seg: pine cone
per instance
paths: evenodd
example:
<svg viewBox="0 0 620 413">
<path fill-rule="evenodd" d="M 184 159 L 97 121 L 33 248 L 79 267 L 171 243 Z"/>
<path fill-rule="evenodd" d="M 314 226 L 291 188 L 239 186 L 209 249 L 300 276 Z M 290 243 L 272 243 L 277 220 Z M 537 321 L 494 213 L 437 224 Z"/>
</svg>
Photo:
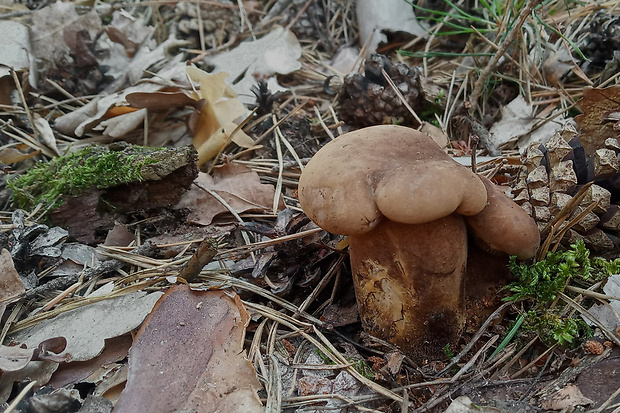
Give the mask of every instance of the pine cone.
<svg viewBox="0 0 620 413">
<path fill-rule="evenodd" d="M 599 69 L 605 67 L 606 63 L 614 59 L 614 53 L 620 53 L 620 16 L 611 16 L 607 13 L 600 11 L 593 16 L 588 27 L 588 34 L 580 48 L 583 54 L 591 61 L 588 65 Z"/>
<path fill-rule="evenodd" d="M 339 115 L 343 121 L 351 125 L 361 127 L 383 124 L 397 123 L 410 126 L 414 124 L 414 118 L 382 74 L 381 69 L 385 70 L 408 103 L 418 114 L 421 107 L 422 96 L 420 86 L 420 74 L 416 68 L 411 68 L 402 63 L 392 63 L 386 56 L 374 54 L 365 62 L 365 71 L 364 75 L 357 73 L 350 74 L 346 77 L 339 96 Z"/>
<path fill-rule="evenodd" d="M 619 240 L 620 224 L 620 163 L 618 159 L 620 144 L 617 139 L 606 139 L 605 148 L 598 149 L 590 158 L 586 156 L 577 136 L 577 132 L 571 125 L 567 125 L 560 131 L 556 132 L 545 145 L 534 143 L 527 149 L 525 164 L 521 169 L 513 186 L 514 200 L 534 218 L 542 231 L 571 200 L 586 183 L 594 181 L 583 199 L 571 215 L 557 231 L 561 231 L 570 221 L 583 214 L 577 223 L 568 230 L 562 241 L 566 245 L 582 239 L 588 247 L 599 253 L 604 253 L 609 257 L 620 256 Z M 585 209 L 592 206 L 596 204 L 591 211 L 586 213 Z"/>
</svg>

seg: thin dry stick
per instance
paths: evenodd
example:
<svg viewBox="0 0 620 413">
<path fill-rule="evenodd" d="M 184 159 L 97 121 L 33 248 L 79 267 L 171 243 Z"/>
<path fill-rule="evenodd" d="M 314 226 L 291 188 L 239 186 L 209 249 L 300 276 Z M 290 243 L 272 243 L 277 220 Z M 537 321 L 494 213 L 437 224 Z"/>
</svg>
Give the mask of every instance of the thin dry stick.
<svg viewBox="0 0 620 413">
<path fill-rule="evenodd" d="M 574 286 L 569 285 L 565 287 L 565 290 L 571 291 L 586 296 L 603 300 L 619 300 L 620 302 L 620 297 L 612 296 L 611 296 L 593 291 L 584 289 Z"/>
<path fill-rule="evenodd" d="M 558 292 L 558 296 L 565 302 L 591 321 L 607 336 L 609 340 L 613 342 L 617 345 L 620 345 L 620 339 L 617 337 L 609 330 L 595 317 L 587 310 L 562 292 Z"/>
<path fill-rule="evenodd" d="M 5 413 L 9 413 L 13 411 L 21 401 L 31 390 L 37 383 L 37 381 L 33 380 L 25 386 L 22 390 L 17 396 L 11 403 L 4 412 Z"/>
<path fill-rule="evenodd" d="M 115 259 L 111 259 L 98 264 L 97 266 L 90 268 L 80 274 L 74 274 L 56 278 L 42 285 L 27 291 L 23 296 L 25 300 L 29 300 L 46 293 L 57 290 L 64 290 L 66 289 L 78 281 L 83 274 L 84 281 L 89 281 L 92 277 L 119 269 L 124 265 L 124 262 Z M 153 253 L 153 245 L 149 242 L 148 242 L 134 249 L 130 252 L 137 255 Z"/>
<path fill-rule="evenodd" d="M 185 279 L 189 284 L 196 281 L 203 267 L 209 263 L 217 253 L 218 245 L 217 241 L 212 238 L 205 238 L 201 243 L 196 251 L 182 269 L 179 274 L 179 276 Z"/>
<path fill-rule="evenodd" d="M 329 129 L 325 123 L 320 113 L 319 109 L 315 106 L 314 105 L 314 110 L 317 117 L 321 125 L 326 133 L 327 133 L 331 140 L 333 140 L 336 138 L 335 137 L 331 131 Z"/>
<path fill-rule="evenodd" d="M 452 377 L 451 382 L 456 382 L 461 376 L 467 372 L 480 356 L 486 352 L 489 348 L 492 345 L 496 342 L 500 335 L 495 335 L 490 339 L 488 340 L 478 352 L 476 352 L 474 356 Z"/>
<path fill-rule="evenodd" d="M 543 0 L 530 0 L 525 8 L 523 8 L 515 25 L 504 40 L 499 46 L 495 54 L 482 71 L 474 86 L 471 98 L 469 102 L 470 108 L 470 115 L 478 108 L 478 100 L 482 92 L 487 79 L 496 68 L 499 61 L 516 37 L 525 21 L 529 17 L 533 11 Z"/>
<path fill-rule="evenodd" d="M 283 175 L 283 155 L 281 147 L 281 142 L 280 138 L 281 134 L 279 127 L 276 127 L 274 135 L 275 137 L 276 150 L 278 159 L 278 173 L 274 195 L 273 202 L 273 207 L 272 212 L 274 215 L 277 214 L 279 202 L 282 193 Z M 274 114 L 273 119 L 274 124 L 276 123 L 276 119 Z"/>
<path fill-rule="evenodd" d="M 600 413 L 607 409 L 618 395 L 620 395 L 620 387 L 594 412 L 596 413 Z"/>
</svg>

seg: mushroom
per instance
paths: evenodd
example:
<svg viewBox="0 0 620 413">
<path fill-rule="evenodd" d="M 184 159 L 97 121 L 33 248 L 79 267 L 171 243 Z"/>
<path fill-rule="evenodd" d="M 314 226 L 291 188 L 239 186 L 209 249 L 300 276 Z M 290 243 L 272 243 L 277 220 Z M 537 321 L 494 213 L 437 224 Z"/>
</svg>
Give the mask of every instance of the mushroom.
<svg viewBox="0 0 620 413">
<path fill-rule="evenodd" d="M 455 162 L 428 136 L 412 129 L 398 126 L 385 125 L 365 128 L 342 135 L 319 150 L 304 169 L 299 184 L 299 200 L 305 212 L 317 225 L 330 232 L 349 236 L 350 254 L 355 291 L 363 327 L 369 333 L 399 346 L 409 354 L 439 354 L 446 344 L 455 344 L 465 323 L 463 292 L 467 250 L 467 232 L 462 215 L 475 215 L 484 209 L 487 199 L 486 189 L 481 180 L 467 168 Z"/>
<path fill-rule="evenodd" d="M 308 162 L 299 180 L 299 202 L 310 219 L 327 231 L 349 236 L 351 266 L 357 302 L 363 327 L 369 333 L 398 346 L 408 354 L 418 359 L 441 355 L 446 344 L 455 345 L 465 325 L 464 292 L 468 245 L 465 217 L 481 242 L 501 250 L 507 246 L 496 238 L 501 233 L 490 236 L 485 228 L 493 228 L 495 216 L 488 215 L 498 205 L 510 214 L 514 212 L 528 218 L 538 234 L 537 226 L 524 211 L 510 200 L 499 197 L 494 184 L 485 182 L 467 168 L 454 161 L 428 136 L 410 128 L 381 124 L 347 133 L 328 143 Z M 518 251 L 509 248 L 506 252 L 526 257 L 528 248 L 535 251 L 539 241 L 529 239 L 533 244 Z M 506 231 L 514 229 L 510 217 L 501 217 L 497 220 L 505 222 Z M 484 210 L 488 211 L 477 219 L 471 219 Z M 487 190 L 492 196 L 487 204 Z"/>
<path fill-rule="evenodd" d="M 540 233 L 533 219 L 521 208 L 501 191 L 498 187 L 485 177 L 480 177 L 487 190 L 487 205 L 480 213 L 465 218 L 471 233 L 477 244 L 489 253 L 514 255 L 521 260 L 526 260 L 534 257 L 540 244 Z"/>
</svg>

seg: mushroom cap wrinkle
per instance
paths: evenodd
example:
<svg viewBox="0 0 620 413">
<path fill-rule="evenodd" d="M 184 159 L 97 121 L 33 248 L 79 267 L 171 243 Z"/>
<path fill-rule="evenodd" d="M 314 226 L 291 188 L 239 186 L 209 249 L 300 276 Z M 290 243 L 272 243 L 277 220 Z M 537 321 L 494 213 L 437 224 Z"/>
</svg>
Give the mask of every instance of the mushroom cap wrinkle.
<svg viewBox="0 0 620 413">
<path fill-rule="evenodd" d="M 306 214 L 316 223 L 329 232 L 348 235 L 368 232 L 380 222 L 383 216 L 395 222 L 410 224 L 419 224 L 436 220 L 456 212 L 463 215 L 473 215 L 483 210 L 487 200 L 486 189 L 481 180 L 467 168 L 454 161 L 427 135 L 410 128 L 390 125 L 380 125 L 366 128 L 347 133 L 328 143 L 309 161 L 301 176 L 299 186 L 299 200 Z"/>
</svg>

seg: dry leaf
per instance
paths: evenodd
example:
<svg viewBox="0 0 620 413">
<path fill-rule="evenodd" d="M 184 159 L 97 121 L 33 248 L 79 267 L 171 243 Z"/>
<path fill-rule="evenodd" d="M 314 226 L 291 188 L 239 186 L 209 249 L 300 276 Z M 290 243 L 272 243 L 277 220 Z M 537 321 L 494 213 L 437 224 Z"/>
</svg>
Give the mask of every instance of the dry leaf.
<svg viewBox="0 0 620 413">
<path fill-rule="evenodd" d="M 13 372 L 6 372 L 0 376 L 0 403 L 6 402 L 10 396 L 13 388 L 13 383 L 17 381 L 36 381 L 39 386 L 45 385 L 50 379 L 52 375 L 59 365 L 57 362 L 49 361 L 31 361 L 23 368 Z"/>
<path fill-rule="evenodd" d="M 460 396 L 453 401 L 445 411 L 444 413 L 502 413 L 499 409 L 492 407 L 482 407 L 475 404 L 472 401 L 468 396 Z"/>
<path fill-rule="evenodd" d="M 260 386 L 251 363 L 245 358 L 242 350 L 246 326 L 249 320 L 249 316 L 238 297 L 232 298 L 223 291 L 193 291 L 183 284 L 171 288 L 159 301 L 139 332 L 129 355 L 129 373 L 126 387 L 115 407 L 115 413 L 146 411 L 180 411 L 250 413 L 264 411 L 256 392 Z"/>
<path fill-rule="evenodd" d="M 15 268 L 10 252 L 3 248 L 0 254 L 0 299 L 5 299 L 11 297 L 15 297 L 24 292 L 25 288 L 20 276 Z M 0 318 L 1 318 L 6 308 L 7 303 L 0 303 Z"/>
<path fill-rule="evenodd" d="M 0 348 L 0 371 L 5 372 L 9 372 L 21 370 L 29 363 L 32 358 L 34 348 L 23 348 L 16 346 L 6 346 L 2 345 Z"/>
<path fill-rule="evenodd" d="M 5 76 L 9 74 L 8 68 L 18 71 L 30 68 L 30 37 L 28 27 L 17 22 L 3 19 L 0 23 L 0 31 L 3 35 L 0 41 L 0 64 L 4 66 L 0 72 L 0 77 Z"/>
<path fill-rule="evenodd" d="M 387 36 L 381 31 L 402 32 L 406 32 L 412 35 L 412 37 L 425 37 L 428 35 L 426 31 L 418 22 L 412 6 L 408 2 L 400 0 L 383 0 L 379 8 L 374 0 L 358 0 L 356 7 L 356 14 L 360 30 L 360 41 L 363 46 L 368 40 L 368 38 L 372 36 L 369 47 L 369 53 L 375 52 L 379 43 L 387 41 Z"/>
<path fill-rule="evenodd" d="M 172 109 L 181 109 L 187 106 L 196 107 L 198 102 L 194 99 L 193 99 L 185 92 L 178 88 L 167 88 L 152 93 L 139 92 L 131 93 L 126 96 L 127 101 L 131 106 L 139 108 L 145 108 L 152 112 L 166 113 Z"/>
<path fill-rule="evenodd" d="M 490 129 L 492 142 L 498 147 L 518 138 L 518 148 L 527 148 L 530 142 L 536 141 L 545 143 L 561 125 L 555 122 L 561 122 L 562 117 L 557 117 L 554 122 L 548 122 L 532 133 L 532 129 L 542 120 L 535 117 L 535 107 L 527 103 L 523 96 L 519 96 L 501 109 L 502 116 L 501 120 L 495 123 Z"/>
<path fill-rule="evenodd" d="M 64 30 L 69 29 L 77 31 L 83 30 L 87 31 L 91 39 L 94 39 L 97 34 L 101 31 L 101 21 L 96 10 L 93 8 L 85 14 L 80 15 L 76 12 L 75 5 L 71 2 L 64 2 L 58 1 L 35 12 L 32 19 L 31 34 L 32 51 L 35 57 L 55 61 L 68 57 L 70 50 L 64 39 Z"/>
<path fill-rule="evenodd" d="M 254 141 L 238 127 L 238 122 L 247 115 L 248 111 L 238 99 L 236 94 L 225 82 L 227 73 L 220 73 L 212 75 L 194 67 L 186 67 L 187 74 L 195 82 L 200 83 L 200 89 L 201 99 L 197 104 L 200 109 L 197 108 L 198 115 L 193 117 L 193 123 L 190 127 L 194 138 L 193 144 L 198 149 L 198 165 L 200 166 L 218 154 L 230 140 L 242 147 L 248 148 L 254 146 Z"/>
<path fill-rule="evenodd" d="M 121 138 L 138 127 L 143 124 L 147 113 L 147 109 L 141 109 L 104 120 L 98 126 L 93 128 L 93 130 L 99 130 L 103 129 L 103 135 L 115 138 Z"/>
<path fill-rule="evenodd" d="M 592 400 L 585 397 L 576 385 L 570 385 L 550 396 L 549 399 L 542 401 L 542 408 L 545 410 L 563 410 L 567 408 L 583 405 L 589 405 L 594 403 Z"/>
<path fill-rule="evenodd" d="M 205 173 L 200 173 L 196 182 L 205 188 L 213 191 L 219 195 L 238 213 L 250 211 L 270 213 L 272 209 L 275 192 L 273 185 L 261 183 L 258 174 L 245 166 L 237 164 L 228 164 L 214 169 L 213 177 Z M 190 213 L 187 221 L 202 225 L 209 225 L 216 215 L 229 213 L 228 209 L 219 201 L 210 194 L 194 185 L 191 190 L 185 193 L 175 208 L 190 208 Z M 280 208 L 284 208 L 283 200 L 280 200 Z"/>
<path fill-rule="evenodd" d="M 214 65 L 216 73 L 222 72 L 229 73 L 229 82 L 241 78 L 231 86 L 240 96 L 244 103 L 253 103 L 254 99 L 251 90 L 252 86 L 256 85 L 256 79 L 270 77 L 276 74 L 288 74 L 301 68 L 299 60 L 301 56 L 301 47 L 297 38 L 292 31 L 276 26 L 270 33 L 257 40 L 243 42 L 232 50 L 215 55 L 206 59 L 207 63 Z M 270 78 L 269 83 L 270 91 L 275 92 L 286 89 L 278 85 L 275 78 Z"/>
<path fill-rule="evenodd" d="M 74 361 L 84 361 L 94 358 L 102 352 L 106 339 L 122 335 L 138 327 L 153 307 L 161 293 L 147 294 L 141 291 L 101 301 L 65 312 L 52 319 L 43 321 L 32 328 L 17 333 L 12 337 L 16 341 L 31 346 L 35 346 L 46 339 L 53 337 L 65 337 L 67 341 L 66 353 L 70 353 Z M 92 295 L 98 295 L 97 291 Z"/>
<path fill-rule="evenodd" d="M 41 151 L 39 150 L 27 153 L 22 152 L 15 148 L 7 147 L 9 148 L 4 148 L 0 150 L 0 162 L 7 164 L 11 164 L 25 160 L 33 157 L 39 154 Z"/>
<path fill-rule="evenodd" d="M 34 126 L 39 133 L 39 134 L 45 145 L 53 151 L 55 155 L 59 155 L 58 148 L 56 142 L 56 138 L 51 127 L 46 119 L 42 117 L 38 114 L 34 112 L 33 117 Z"/>
<path fill-rule="evenodd" d="M 607 115 L 610 111 L 620 111 L 620 86 L 614 86 L 602 89 L 586 87 L 583 91 L 583 98 L 577 102 L 583 113 L 574 118 L 581 130 L 580 140 L 588 156 L 592 155 L 596 150 L 605 147 L 604 142 L 607 138 L 616 138 L 620 135 L 619 131 L 614 129 L 614 123 L 606 119 Z"/>
<path fill-rule="evenodd" d="M 590 314 L 593 316 L 610 331 L 616 331 L 617 326 L 620 325 L 620 321 L 617 314 L 620 314 L 620 300 L 616 299 L 610 300 L 608 305 L 602 304 L 594 304 L 589 310 Z M 607 295 L 613 297 L 620 297 L 620 273 L 609 276 L 603 288 L 603 292 Z M 585 317 L 581 317 L 590 325 L 594 325 L 591 320 Z"/>
<path fill-rule="evenodd" d="M 81 362 L 77 362 L 61 363 L 50 380 L 49 385 L 55 388 L 60 388 L 70 384 L 81 382 L 96 383 L 100 382 L 103 378 L 103 374 L 109 374 L 111 369 L 118 369 L 119 366 L 115 363 L 125 359 L 132 344 L 132 338 L 130 333 L 122 336 L 105 340 L 105 348 L 101 354 L 93 359 Z"/>
</svg>

